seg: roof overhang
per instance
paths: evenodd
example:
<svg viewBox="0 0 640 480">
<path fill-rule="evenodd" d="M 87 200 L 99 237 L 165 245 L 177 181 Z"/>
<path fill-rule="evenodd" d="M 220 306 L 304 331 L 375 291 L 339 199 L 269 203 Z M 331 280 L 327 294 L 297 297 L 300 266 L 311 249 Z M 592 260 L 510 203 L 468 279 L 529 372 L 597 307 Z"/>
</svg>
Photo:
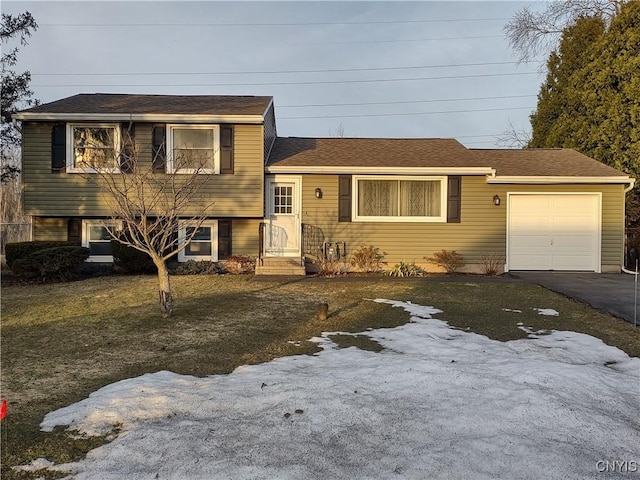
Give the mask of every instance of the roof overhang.
<svg viewBox="0 0 640 480">
<path fill-rule="evenodd" d="M 71 122 L 77 121 L 126 122 L 145 122 L 168 123 L 225 123 L 248 124 L 262 124 L 264 120 L 263 115 L 210 115 L 200 114 L 196 115 L 190 114 L 126 114 L 118 113 L 114 114 L 104 113 L 57 113 L 21 112 L 12 115 L 12 118 L 22 121 L 48 121 Z"/>
<path fill-rule="evenodd" d="M 373 174 L 418 175 L 495 175 L 495 170 L 489 167 L 381 167 L 347 166 L 283 166 L 273 165 L 265 167 L 265 173 L 282 174 Z"/>
<path fill-rule="evenodd" d="M 635 184 L 635 179 L 627 176 L 487 176 L 487 183 L 492 184 L 625 184 L 631 187 Z"/>
</svg>

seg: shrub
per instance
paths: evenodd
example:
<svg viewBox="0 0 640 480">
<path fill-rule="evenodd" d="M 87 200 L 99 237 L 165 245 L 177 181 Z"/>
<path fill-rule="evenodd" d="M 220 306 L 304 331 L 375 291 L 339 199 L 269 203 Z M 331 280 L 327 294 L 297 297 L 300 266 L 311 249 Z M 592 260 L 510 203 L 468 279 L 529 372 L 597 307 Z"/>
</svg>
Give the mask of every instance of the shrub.
<svg viewBox="0 0 640 480">
<path fill-rule="evenodd" d="M 57 247 L 70 246 L 75 246 L 75 242 L 63 241 L 30 241 L 26 242 L 8 243 L 5 248 L 6 262 L 9 268 L 11 268 L 16 260 L 24 258 L 40 250 Z"/>
<path fill-rule="evenodd" d="M 491 276 L 495 276 L 503 270 L 505 262 L 505 256 L 498 252 L 492 252 L 487 254 L 483 254 L 480 259 L 480 270 L 482 274 Z"/>
<path fill-rule="evenodd" d="M 434 253 L 434 254 L 431 258 L 423 257 L 428 261 L 436 264 L 445 269 L 446 273 L 455 273 L 457 270 L 465 265 L 465 263 L 461 256 L 454 250 L 450 252 L 444 249 L 439 252 Z"/>
<path fill-rule="evenodd" d="M 318 274 L 321 276 L 333 276 L 342 274 L 347 273 L 347 267 L 345 263 L 337 260 L 319 259 L 314 262 L 318 270 Z"/>
<path fill-rule="evenodd" d="M 370 245 L 362 244 L 358 249 L 351 254 L 350 263 L 352 266 L 357 267 L 360 271 L 369 273 L 370 272 L 379 272 L 382 268 L 384 253 L 380 253 L 379 248 Z"/>
<path fill-rule="evenodd" d="M 232 255 L 221 261 L 222 264 L 226 273 L 235 274 L 251 274 L 255 272 L 256 262 L 254 258 L 248 256 L 236 255 Z"/>
<path fill-rule="evenodd" d="M 13 269 L 15 274 L 28 278 L 36 278 L 40 281 L 44 282 L 57 280 L 62 281 L 68 281 L 78 277 L 86 259 L 90 256 L 90 252 L 88 248 L 76 246 L 62 246 L 39 250 L 23 258 L 16 260 L 13 265 Z"/>
<path fill-rule="evenodd" d="M 148 254 L 140 251 L 130 246 L 126 245 L 112 238 L 111 243 L 114 267 L 115 266 L 122 269 L 129 273 L 136 274 L 157 273 L 157 268 Z"/>
<path fill-rule="evenodd" d="M 409 264 L 404 262 L 399 262 L 401 263 L 395 265 L 392 269 L 386 272 L 387 275 L 397 277 L 423 277 L 427 271 L 417 265 L 413 262 Z"/>
<path fill-rule="evenodd" d="M 225 272 L 222 266 L 215 262 L 209 261 L 202 261 L 188 260 L 187 262 L 181 263 L 172 269 L 171 273 L 175 275 L 182 275 L 221 274 Z"/>
</svg>

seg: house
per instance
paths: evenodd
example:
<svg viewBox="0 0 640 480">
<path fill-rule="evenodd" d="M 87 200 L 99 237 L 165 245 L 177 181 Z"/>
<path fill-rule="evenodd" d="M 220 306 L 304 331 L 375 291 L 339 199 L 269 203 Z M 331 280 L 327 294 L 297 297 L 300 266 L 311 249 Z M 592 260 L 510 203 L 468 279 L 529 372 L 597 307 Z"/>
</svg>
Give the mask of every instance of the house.
<svg viewBox="0 0 640 480">
<path fill-rule="evenodd" d="M 158 175 L 181 171 L 172 161 L 172 150 L 204 148 L 213 152 L 205 174 L 216 176 L 200 193 L 215 202 L 214 212 L 195 239 L 198 248 L 189 248 L 179 259 L 220 260 L 231 254 L 259 256 L 259 273 L 305 273 L 304 262 L 322 257 L 343 258 L 362 244 L 378 246 L 390 266 L 402 261 L 421 264 L 437 250 L 455 250 L 465 258 L 467 271 L 477 271 L 484 255 L 495 254 L 504 257 L 504 270 L 551 270 L 619 272 L 623 264 L 624 242 L 625 194 L 634 186 L 634 178 L 569 149 L 482 150 L 468 149 L 454 139 L 322 138 L 289 138 L 277 136 L 273 97 L 242 96 L 194 96 L 81 94 L 28 109 L 13 116 L 23 123 L 23 174 L 25 211 L 34 217 L 34 239 L 72 240 L 91 248 L 93 261 L 109 261 L 111 252 L 103 221 L 108 215 L 97 188 L 77 173 L 87 173 L 76 162 L 87 135 L 101 139 L 97 143 L 115 169 L 123 130 L 135 131 L 134 140 L 146 162 L 153 162 Z"/>
</svg>

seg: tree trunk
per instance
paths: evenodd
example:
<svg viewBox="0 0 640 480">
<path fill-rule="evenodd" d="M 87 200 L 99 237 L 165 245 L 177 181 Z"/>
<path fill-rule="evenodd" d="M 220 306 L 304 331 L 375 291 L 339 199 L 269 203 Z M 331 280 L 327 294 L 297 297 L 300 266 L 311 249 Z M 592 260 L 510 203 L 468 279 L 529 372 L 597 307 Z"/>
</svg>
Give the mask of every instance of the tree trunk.
<svg viewBox="0 0 640 480">
<path fill-rule="evenodd" d="M 169 274 L 165 261 L 158 259 L 159 260 L 153 259 L 158 271 L 159 291 L 159 302 L 163 317 L 166 318 L 171 317 L 173 312 L 173 305 Z"/>
</svg>

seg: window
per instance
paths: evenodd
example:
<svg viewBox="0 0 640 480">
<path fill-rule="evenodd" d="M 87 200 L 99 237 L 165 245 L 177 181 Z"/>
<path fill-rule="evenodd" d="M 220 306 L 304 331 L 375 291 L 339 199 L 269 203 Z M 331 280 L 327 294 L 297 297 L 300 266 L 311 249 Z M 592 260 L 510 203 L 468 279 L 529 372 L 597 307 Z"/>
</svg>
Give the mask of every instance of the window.
<svg viewBox="0 0 640 480">
<path fill-rule="evenodd" d="M 275 214 L 289 214 L 293 213 L 293 186 L 285 185 L 274 185 L 274 193 L 273 197 L 274 201 L 273 212 Z"/>
<path fill-rule="evenodd" d="M 219 153 L 220 139 L 219 125 L 168 125 L 167 145 L 169 154 L 166 171 L 176 173 L 195 173 L 216 174 L 220 173 L 220 157 Z"/>
<path fill-rule="evenodd" d="M 90 262 L 113 262 L 111 243 L 111 237 L 109 230 L 114 231 L 118 228 L 115 222 L 108 222 L 97 220 L 82 220 L 82 246 L 86 247 L 90 249 L 90 256 L 87 261 Z"/>
<path fill-rule="evenodd" d="M 179 230 L 179 240 L 182 245 L 190 235 L 195 234 L 189 243 L 178 255 L 178 261 L 183 262 L 190 260 L 205 261 L 218 261 L 218 221 L 206 221 L 198 228 L 187 225 L 182 226 Z"/>
<path fill-rule="evenodd" d="M 399 221 L 446 222 L 446 177 L 397 177 L 393 178 L 373 176 L 362 177 L 354 177 L 354 188 L 355 192 L 353 209 L 355 213 L 354 220 L 367 221 L 386 221 L 390 222 Z"/>
<path fill-rule="evenodd" d="M 118 124 L 92 124 L 67 124 L 67 172 L 94 172 L 98 170 L 109 172 L 119 172 L 119 161 L 118 156 L 120 141 L 120 133 Z"/>
</svg>

